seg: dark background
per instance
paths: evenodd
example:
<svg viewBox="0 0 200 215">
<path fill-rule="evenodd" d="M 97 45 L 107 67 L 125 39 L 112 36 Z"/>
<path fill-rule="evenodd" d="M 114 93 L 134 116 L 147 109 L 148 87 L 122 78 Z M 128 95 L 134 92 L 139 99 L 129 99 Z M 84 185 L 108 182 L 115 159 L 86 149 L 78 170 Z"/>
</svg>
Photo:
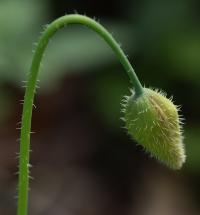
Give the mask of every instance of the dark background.
<svg viewBox="0 0 200 215">
<path fill-rule="evenodd" d="M 69 215 L 115 215 L 119 214 L 128 215 L 195 215 L 200 214 L 200 120 L 200 106 L 199 97 L 200 75 L 200 2 L 196 0 L 171 0 L 165 1 L 159 0 L 91 1 L 21 0 L 0 0 L 0 152 L 0 215 L 15 215 L 16 207 L 17 167 L 16 154 L 19 150 L 19 132 L 17 124 L 20 120 L 22 109 L 20 102 L 24 94 L 23 82 L 29 69 L 34 46 L 44 25 L 63 15 L 76 12 L 96 18 L 111 32 L 127 54 L 141 81 L 146 86 L 160 88 L 167 92 L 169 96 L 173 95 L 175 104 L 182 104 L 182 113 L 185 118 L 184 132 L 187 160 L 181 171 L 172 171 L 149 156 L 127 136 L 121 119 L 120 103 L 123 96 L 129 94 L 130 85 L 126 73 L 112 52 L 107 46 L 95 33 L 82 26 L 70 26 L 57 33 L 49 45 L 44 59 L 40 77 L 40 88 L 36 96 L 32 127 L 36 133 L 32 135 L 31 144 L 31 163 L 33 167 L 31 173 L 34 179 L 30 183 L 30 192 L 29 215 L 36 215 Z"/>
</svg>

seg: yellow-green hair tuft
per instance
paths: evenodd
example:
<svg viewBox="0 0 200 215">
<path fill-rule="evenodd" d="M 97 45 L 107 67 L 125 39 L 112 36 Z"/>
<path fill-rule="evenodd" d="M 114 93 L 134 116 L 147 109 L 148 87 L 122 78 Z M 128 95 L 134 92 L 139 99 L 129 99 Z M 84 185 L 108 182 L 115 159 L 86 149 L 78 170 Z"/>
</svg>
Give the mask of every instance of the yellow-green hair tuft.
<svg viewBox="0 0 200 215">
<path fill-rule="evenodd" d="M 128 132 L 131 136 L 136 142 L 144 147 L 144 149 L 163 163 L 170 167 L 174 169 L 180 169 L 185 161 L 186 156 L 185 155 L 182 132 L 182 123 L 178 113 L 179 107 L 174 105 L 171 99 L 166 98 L 166 95 L 162 92 L 155 90 L 144 88 L 144 92 L 141 96 L 137 97 L 133 90 L 131 96 L 124 98 L 123 103 L 123 108 L 125 125 Z"/>
</svg>

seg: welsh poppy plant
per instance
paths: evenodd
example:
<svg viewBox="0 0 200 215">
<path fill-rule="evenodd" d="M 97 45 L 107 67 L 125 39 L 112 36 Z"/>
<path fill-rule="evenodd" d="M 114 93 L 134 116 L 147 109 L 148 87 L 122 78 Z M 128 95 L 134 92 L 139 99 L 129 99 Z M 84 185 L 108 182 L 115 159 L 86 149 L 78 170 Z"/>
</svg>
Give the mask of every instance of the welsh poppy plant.
<svg viewBox="0 0 200 215">
<path fill-rule="evenodd" d="M 183 146 L 181 130 L 181 123 L 177 107 L 161 93 L 147 88 L 143 88 L 129 61 L 119 45 L 108 31 L 99 23 L 89 17 L 76 14 L 62 16 L 51 23 L 52 24 L 47 25 L 39 40 L 34 53 L 27 84 L 24 100 L 21 127 L 19 163 L 18 201 L 17 215 L 27 215 L 28 209 L 28 198 L 29 176 L 30 145 L 32 110 L 38 75 L 42 58 L 45 50 L 51 37 L 60 29 L 71 24 L 79 24 L 84 25 L 90 28 L 100 36 L 111 48 L 124 68 L 129 78 L 134 90 L 131 96 L 127 98 L 124 107 L 124 116 L 125 124 L 130 135 L 151 154 L 170 167 L 174 169 L 180 169 L 185 160 L 184 146 Z"/>
</svg>

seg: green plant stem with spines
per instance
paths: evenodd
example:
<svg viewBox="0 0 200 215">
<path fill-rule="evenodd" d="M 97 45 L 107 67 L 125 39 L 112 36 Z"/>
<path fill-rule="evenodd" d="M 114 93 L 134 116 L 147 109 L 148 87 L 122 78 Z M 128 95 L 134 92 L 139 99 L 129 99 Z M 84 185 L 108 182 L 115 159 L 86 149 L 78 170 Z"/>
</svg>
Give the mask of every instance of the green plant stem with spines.
<svg viewBox="0 0 200 215">
<path fill-rule="evenodd" d="M 59 18 L 46 27 L 45 31 L 43 32 L 35 51 L 33 58 L 31 67 L 24 99 L 23 111 L 22 116 L 22 122 L 20 144 L 19 172 L 18 197 L 18 202 L 17 215 L 26 215 L 28 210 L 28 198 L 29 176 L 30 138 L 31 128 L 32 109 L 33 105 L 34 97 L 39 70 L 41 61 L 46 47 L 51 37 L 60 29 L 70 24 L 81 24 L 87 26 L 93 30 L 103 38 L 112 49 L 125 69 L 132 85 L 135 89 L 136 96 L 140 96 L 143 92 L 143 88 L 140 83 L 129 61 L 117 42 L 116 42 L 112 36 L 104 27 L 94 20 L 85 16 L 80 15 L 76 14 L 68 15 Z"/>
</svg>

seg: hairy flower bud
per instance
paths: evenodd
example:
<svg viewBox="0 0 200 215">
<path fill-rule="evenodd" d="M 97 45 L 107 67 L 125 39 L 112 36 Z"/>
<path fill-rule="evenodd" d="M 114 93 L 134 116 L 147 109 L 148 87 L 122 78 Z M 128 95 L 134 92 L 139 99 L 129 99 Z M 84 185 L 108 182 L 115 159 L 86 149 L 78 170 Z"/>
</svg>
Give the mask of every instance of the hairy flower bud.
<svg viewBox="0 0 200 215">
<path fill-rule="evenodd" d="M 163 163 L 174 169 L 180 169 L 185 161 L 185 154 L 183 142 L 183 138 L 181 130 L 181 120 L 178 114 L 178 108 L 174 105 L 170 99 L 166 98 L 163 93 L 153 89 L 144 88 L 144 93 L 138 97 L 132 91 L 132 95 L 130 97 L 126 97 L 123 105 L 125 114 L 124 118 L 126 127 L 129 133 L 134 140 L 145 148 L 145 150 L 155 157 Z"/>
</svg>

